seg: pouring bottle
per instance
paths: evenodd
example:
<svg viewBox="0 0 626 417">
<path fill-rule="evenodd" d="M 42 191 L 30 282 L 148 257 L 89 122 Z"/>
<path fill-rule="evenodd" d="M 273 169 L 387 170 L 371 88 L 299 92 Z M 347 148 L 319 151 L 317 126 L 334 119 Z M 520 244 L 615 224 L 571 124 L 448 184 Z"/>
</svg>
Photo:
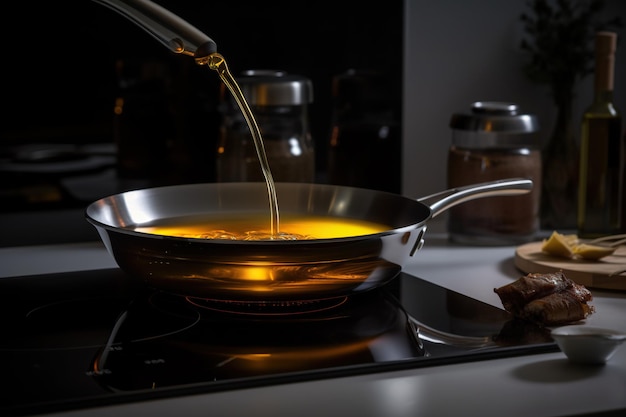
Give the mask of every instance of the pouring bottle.
<svg viewBox="0 0 626 417">
<path fill-rule="evenodd" d="M 208 36 L 178 16 L 163 7 L 148 0 L 92 0 L 95 2 L 107 7 L 123 16 L 144 30 L 163 45 L 175 53 L 191 56 L 199 60 L 217 51 L 216 43 Z"/>
</svg>

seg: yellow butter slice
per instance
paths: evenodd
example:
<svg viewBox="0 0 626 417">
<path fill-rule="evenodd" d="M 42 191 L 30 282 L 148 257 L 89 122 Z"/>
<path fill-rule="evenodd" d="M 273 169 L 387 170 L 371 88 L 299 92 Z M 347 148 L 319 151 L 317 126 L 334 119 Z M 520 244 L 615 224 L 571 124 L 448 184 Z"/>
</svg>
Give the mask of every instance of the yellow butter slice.
<svg viewBox="0 0 626 417">
<path fill-rule="evenodd" d="M 582 258 L 592 260 L 597 260 L 604 257 L 608 256 L 614 253 L 616 249 L 608 247 L 586 244 L 581 244 L 574 246 L 573 251 L 574 254 Z"/>
<path fill-rule="evenodd" d="M 570 258 L 574 255 L 573 249 L 567 238 L 563 235 L 555 231 L 553 231 L 549 238 L 543 241 L 541 250 L 552 255 Z"/>
</svg>

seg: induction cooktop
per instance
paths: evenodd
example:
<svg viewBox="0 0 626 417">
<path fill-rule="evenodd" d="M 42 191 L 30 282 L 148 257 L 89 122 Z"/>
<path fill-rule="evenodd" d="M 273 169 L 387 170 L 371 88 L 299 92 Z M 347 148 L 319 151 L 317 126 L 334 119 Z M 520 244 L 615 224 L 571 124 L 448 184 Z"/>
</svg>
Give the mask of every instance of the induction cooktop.
<svg viewBox="0 0 626 417">
<path fill-rule="evenodd" d="M 0 279 L 0 370 L 0 415 L 27 415 L 181 395 L 412 368 L 531 354 L 558 350 L 547 330 L 514 319 L 505 311 L 404 273 L 382 288 L 347 297 L 288 305 L 246 306 L 175 295 L 138 286 L 118 268 Z"/>
</svg>

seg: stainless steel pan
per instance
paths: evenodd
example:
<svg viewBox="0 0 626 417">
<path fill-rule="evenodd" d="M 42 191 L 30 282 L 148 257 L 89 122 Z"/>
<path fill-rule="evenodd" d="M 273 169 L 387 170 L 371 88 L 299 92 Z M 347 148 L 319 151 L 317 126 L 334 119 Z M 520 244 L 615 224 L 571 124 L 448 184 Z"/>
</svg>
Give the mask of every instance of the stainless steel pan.
<svg viewBox="0 0 626 417">
<path fill-rule="evenodd" d="M 90 204 L 86 210 L 86 219 L 96 227 L 106 247 L 122 270 L 151 287 L 183 295 L 230 302 L 256 303 L 305 301 L 338 297 L 379 287 L 390 281 L 401 271 L 405 264 L 423 245 L 427 222 L 450 207 L 476 198 L 527 193 L 532 189 L 532 181 L 524 179 L 508 179 L 449 190 L 416 200 L 398 195 L 374 190 L 320 184 L 276 183 L 280 212 L 311 216 L 329 216 L 372 221 L 388 225 L 389 229 L 380 233 L 329 239 L 244 241 L 175 237 L 136 232 L 131 228 L 163 219 L 202 214 L 232 216 L 233 212 L 242 216 L 267 211 L 269 220 L 268 196 L 265 183 L 220 183 L 181 185 L 129 191 L 104 198 Z"/>
</svg>

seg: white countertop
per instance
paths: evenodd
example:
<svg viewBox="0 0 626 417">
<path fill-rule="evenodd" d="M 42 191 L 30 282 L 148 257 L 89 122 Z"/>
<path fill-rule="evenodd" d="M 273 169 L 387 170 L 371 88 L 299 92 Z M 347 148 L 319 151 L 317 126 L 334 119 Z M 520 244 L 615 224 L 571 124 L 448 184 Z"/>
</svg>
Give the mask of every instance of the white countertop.
<svg viewBox="0 0 626 417">
<path fill-rule="evenodd" d="M 236 390 L 80 410 L 47 415 L 74 417 L 87 416 L 134 416 L 140 414 L 154 416 L 178 415 L 193 416 L 312 416 L 343 415 L 354 416 L 437 416 L 448 415 L 513 417 L 531 415 L 535 417 L 596 414 L 600 412 L 610 412 L 602 416 L 626 415 L 626 347 L 622 347 L 605 366 L 577 366 L 569 363 L 560 352 L 413 369 Z M 501 302 L 493 290 L 518 278 L 523 274 L 513 266 L 514 247 L 469 247 L 450 244 L 443 233 L 426 233 L 426 246 L 410 260 L 405 272 L 501 308 Z M 56 245 L 0 248 L 0 278 L 56 272 L 87 270 L 115 267 L 115 263 L 99 241 Z M 597 291 L 592 289 L 596 313 L 587 319 L 586 324 L 626 331 L 626 292 Z"/>
</svg>

